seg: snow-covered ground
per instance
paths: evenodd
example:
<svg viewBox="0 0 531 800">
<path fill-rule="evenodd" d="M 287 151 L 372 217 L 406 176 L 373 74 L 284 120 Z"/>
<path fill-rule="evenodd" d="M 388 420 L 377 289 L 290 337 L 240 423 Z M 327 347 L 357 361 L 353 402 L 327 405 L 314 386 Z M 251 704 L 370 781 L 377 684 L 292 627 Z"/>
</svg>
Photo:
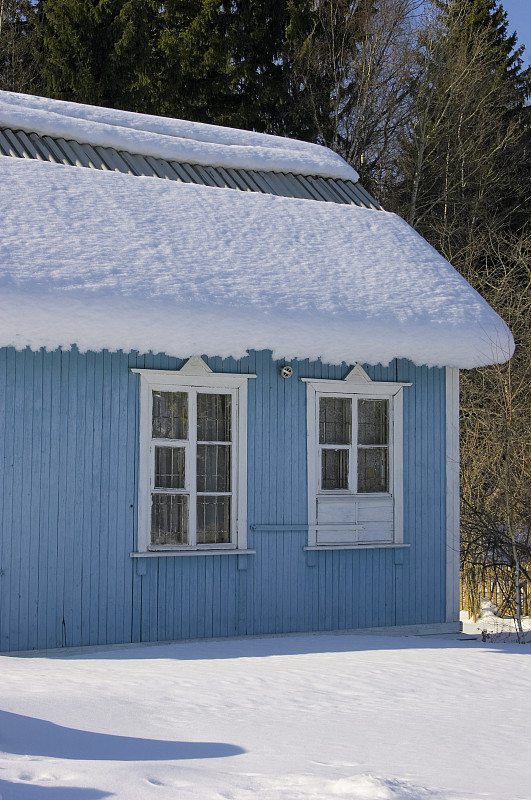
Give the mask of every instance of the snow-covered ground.
<svg viewBox="0 0 531 800">
<path fill-rule="evenodd" d="M 191 643 L 110 650 L 57 657 L 0 657 L 0 794 L 4 800 L 91 800 L 98 798 L 182 800 L 462 800 L 530 800 L 529 780 L 531 699 L 530 684 L 531 648 L 525 645 L 484 643 L 478 639 L 318 635 Z"/>
<path fill-rule="evenodd" d="M 497 607 L 486 598 L 482 603 L 481 616 L 475 621 L 465 612 L 461 612 L 461 619 L 464 633 L 471 635 L 480 635 L 484 641 L 497 642 L 518 642 L 517 628 L 515 619 L 511 617 L 499 617 Z M 521 617 L 523 637 L 523 642 L 531 645 L 531 617 Z"/>
</svg>

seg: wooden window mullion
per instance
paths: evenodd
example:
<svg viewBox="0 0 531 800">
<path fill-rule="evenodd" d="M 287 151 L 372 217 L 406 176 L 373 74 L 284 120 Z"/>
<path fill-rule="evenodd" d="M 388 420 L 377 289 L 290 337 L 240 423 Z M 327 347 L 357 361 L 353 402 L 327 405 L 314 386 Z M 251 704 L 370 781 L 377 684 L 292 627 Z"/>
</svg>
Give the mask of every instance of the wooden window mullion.
<svg viewBox="0 0 531 800">
<path fill-rule="evenodd" d="M 196 547 L 197 543 L 197 389 L 189 390 L 189 443 L 188 464 L 189 486 L 189 546 Z"/>
<path fill-rule="evenodd" d="M 354 395 L 352 398 L 352 426 L 351 443 L 349 456 L 350 460 L 349 471 L 349 488 L 352 493 L 358 493 L 358 460 L 357 456 L 358 444 L 358 398 Z"/>
<path fill-rule="evenodd" d="M 230 445 L 231 471 L 230 498 L 231 518 L 230 523 L 231 527 L 230 534 L 230 538 L 232 542 L 237 541 L 238 529 L 238 520 L 237 505 L 234 501 L 236 490 L 238 483 L 238 460 L 239 456 L 238 449 L 238 429 L 239 397 L 236 389 L 231 392 L 231 412 L 232 416 L 231 423 L 231 441 Z"/>
</svg>

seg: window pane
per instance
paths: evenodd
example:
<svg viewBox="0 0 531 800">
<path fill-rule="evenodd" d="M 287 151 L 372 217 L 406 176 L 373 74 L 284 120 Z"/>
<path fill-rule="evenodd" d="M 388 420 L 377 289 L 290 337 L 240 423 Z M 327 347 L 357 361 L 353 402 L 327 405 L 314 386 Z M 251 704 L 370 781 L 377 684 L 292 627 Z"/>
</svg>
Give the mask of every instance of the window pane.
<svg viewBox="0 0 531 800">
<path fill-rule="evenodd" d="M 230 510 L 231 497 L 202 496 L 197 498 L 197 544 L 206 544 L 229 543 L 231 539 Z"/>
<path fill-rule="evenodd" d="M 340 450 L 322 449 L 322 464 L 321 487 L 323 490 L 348 489 L 349 461 L 349 451 L 344 449 Z"/>
<path fill-rule="evenodd" d="M 202 492 L 206 491 L 221 492 L 227 492 L 231 491 L 231 481 L 230 477 L 231 465 L 231 445 L 197 445 L 197 491 Z"/>
<path fill-rule="evenodd" d="M 155 488 L 174 489 L 181 489 L 185 488 L 185 448 L 155 447 Z"/>
<path fill-rule="evenodd" d="M 153 410 L 152 433 L 153 438 L 188 439 L 188 395 L 184 392 L 163 392 L 153 391 Z"/>
<path fill-rule="evenodd" d="M 351 399 L 346 398 L 320 397 L 319 416 L 319 443 L 324 444 L 350 444 L 352 435 L 351 431 L 352 405 Z"/>
<path fill-rule="evenodd" d="M 358 491 L 362 493 L 379 492 L 388 492 L 388 448 L 360 448 L 358 451 Z"/>
<path fill-rule="evenodd" d="M 231 441 L 231 395 L 197 393 L 197 437 L 198 441 Z"/>
<path fill-rule="evenodd" d="M 379 445 L 388 444 L 388 400 L 364 400 L 360 399 L 358 402 L 358 444 L 367 445 Z"/>
<path fill-rule="evenodd" d="M 152 499 L 151 545 L 184 545 L 188 543 L 188 497 L 183 495 L 159 494 L 153 493 Z"/>
</svg>

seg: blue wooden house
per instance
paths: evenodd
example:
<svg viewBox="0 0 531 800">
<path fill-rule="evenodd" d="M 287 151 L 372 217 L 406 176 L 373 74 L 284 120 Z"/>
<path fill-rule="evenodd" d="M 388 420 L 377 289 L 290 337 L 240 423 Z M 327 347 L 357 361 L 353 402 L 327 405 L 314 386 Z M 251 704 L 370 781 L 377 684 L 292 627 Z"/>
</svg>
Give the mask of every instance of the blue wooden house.
<svg viewBox="0 0 531 800">
<path fill-rule="evenodd" d="M 399 218 L 386 212 L 364 191 L 354 170 L 325 148 L 274 137 L 0 92 L 0 583 L 0 649 L 6 651 L 298 632 L 370 630 L 436 633 L 459 630 L 458 370 L 507 359 L 513 344 L 506 326 L 449 264 Z"/>
</svg>

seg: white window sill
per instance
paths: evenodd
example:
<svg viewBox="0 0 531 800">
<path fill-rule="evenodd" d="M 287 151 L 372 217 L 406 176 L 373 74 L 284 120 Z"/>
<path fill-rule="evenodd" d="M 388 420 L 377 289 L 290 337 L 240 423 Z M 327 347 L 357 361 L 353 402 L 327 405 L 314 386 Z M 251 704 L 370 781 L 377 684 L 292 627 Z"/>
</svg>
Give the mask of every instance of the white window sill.
<svg viewBox="0 0 531 800">
<path fill-rule="evenodd" d="M 391 549 L 410 548 L 410 543 L 377 543 L 361 542 L 359 543 L 351 544 L 347 543 L 329 544 L 321 544 L 313 546 L 307 546 L 303 548 L 305 551 L 340 550 L 378 549 Z"/>
<path fill-rule="evenodd" d="M 130 558 L 157 558 L 203 556 L 241 555 L 246 555 L 255 554 L 256 550 L 244 549 L 213 549 L 181 550 L 166 550 L 137 552 L 130 552 Z"/>
</svg>

